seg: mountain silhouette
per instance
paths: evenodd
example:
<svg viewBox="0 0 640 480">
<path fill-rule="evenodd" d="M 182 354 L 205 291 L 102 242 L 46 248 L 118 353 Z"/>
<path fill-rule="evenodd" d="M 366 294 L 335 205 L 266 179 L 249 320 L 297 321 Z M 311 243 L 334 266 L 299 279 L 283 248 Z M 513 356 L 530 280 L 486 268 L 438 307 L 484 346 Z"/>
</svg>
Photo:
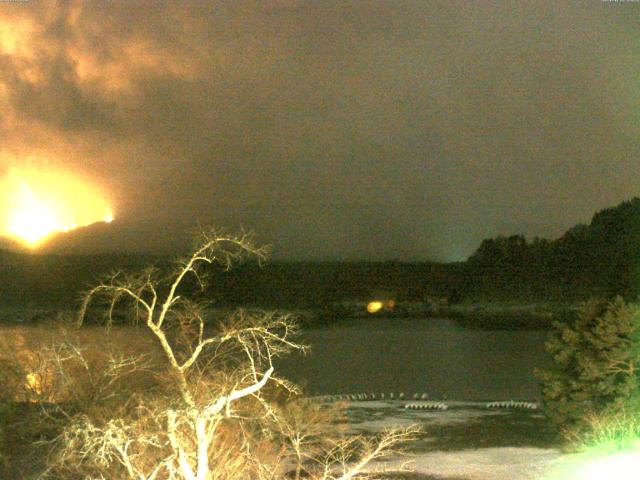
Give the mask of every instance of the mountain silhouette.
<svg viewBox="0 0 640 480">
<path fill-rule="evenodd" d="M 112 223 L 99 222 L 69 231 L 56 233 L 38 248 L 36 253 L 45 254 L 72 255 L 122 254 L 175 254 L 184 250 L 184 236 L 178 233 L 166 234 L 166 230 L 157 225 L 129 222 L 116 219 Z"/>
<path fill-rule="evenodd" d="M 536 238 L 528 241 L 523 235 L 500 236 L 483 240 L 476 251 L 464 262 L 446 264 L 431 262 L 273 262 L 262 268 L 250 263 L 240 266 L 229 273 L 215 273 L 215 299 L 232 299 L 240 305 L 248 303 L 289 306 L 321 306 L 345 300 L 364 299 L 373 292 L 382 290 L 393 292 L 399 301 L 423 301 L 427 298 L 447 298 L 451 302 L 479 302 L 502 301 L 525 303 L 545 301 L 573 302 L 595 297 L 608 298 L 619 294 L 630 300 L 636 300 L 640 291 L 640 198 L 634 198 L 619 205 L 596 212 L 588 225 L 578 224 L 556 239 Z M 139 268 L 150 263 L 168 260 L 171 244 L 175 253 L 188 237 L 188 229 L 181 235 L 154 225 L 141 225 L 116 221 L 109 223 L 98 223 L 53 236 L 39 249 L 32 251 L 9 239 L 0 239 L 0 304 L 48 301 L 66 303 L 101 274 L 116 269 Z M 166 252 L 150 252 L 135 241 L 146 237 L 149 245 L 164 241 Z"/>
</svg>

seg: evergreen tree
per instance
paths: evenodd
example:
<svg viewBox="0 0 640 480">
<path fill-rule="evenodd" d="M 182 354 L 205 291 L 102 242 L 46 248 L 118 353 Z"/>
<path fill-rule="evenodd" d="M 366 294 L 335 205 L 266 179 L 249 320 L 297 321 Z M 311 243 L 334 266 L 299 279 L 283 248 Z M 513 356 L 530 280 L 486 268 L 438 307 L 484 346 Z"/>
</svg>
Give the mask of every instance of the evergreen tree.
<svg viewBox="0 0 640 480">
<path fill-rule="evenodd" d="M 599 413 L 606 409 L 620 408 L 639 397 L 639 379 L 637 370 L 640 359 L 640 309 L 626 303 L 620 296 L 610 302 L 592 301 L 583 304 L 577 316 L 565 322 L 556 322 L 550 339 L 545 346 L 554 359 L 555 365 L 551 371 L 535 372 L 543 383 L 543 402 L 549 418 L 558 426 L 570 429 L 579 428 L 589 412 Z"/>
</svg>

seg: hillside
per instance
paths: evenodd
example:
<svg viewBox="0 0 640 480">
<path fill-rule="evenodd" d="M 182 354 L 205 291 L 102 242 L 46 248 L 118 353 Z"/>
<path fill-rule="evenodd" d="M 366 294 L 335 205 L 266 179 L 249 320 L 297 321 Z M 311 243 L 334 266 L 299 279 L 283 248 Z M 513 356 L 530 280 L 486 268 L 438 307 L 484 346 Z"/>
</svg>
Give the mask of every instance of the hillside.
<svg viewBox="0 0 640 480">
<path fill-rule="evenodd" d="M 633 198 L 614 207 L 605 209 L 595 214 L 589 225 L 576 225 L 556 240 L 537 239 L 528 243 L 522 235 L 485 239 L 466 263 L 467 279 L 465 283 L 465 295 L 480 298 L 540 298 L 580 299 L 593 296 L 608 297 L 619 293 L 630 299 L 636 298 L 640 290 L 640 198 Z"/>
<path fill-rule="evenodd" d="M 564 302 L 621 294 L 630 299 L 636 298 L 640 290 L 640 198 L 636 198 L 596 213 L 589 225 L 577 225 L 555 240 L 536 238 L 529 242 L 521 235 L 485 239 L 466 262 L 451 264 L 428 262 L 414 263 L 394 262 L 272 262 L 263 267 L 248 262 L 229 272 L 211 271 L 211 286 L 205 294 L 221 305 L 252 305 L 315 308 L 342 301 L 368 299 L 380 291 L 400 301 L 423 301 L 433 298 L 446 298 L 450 303 L 499 301 L 528 303 L 552 300 Z M 56 253 L 38 254 L 0 250 L 0 305 L 65 304 L 77 300 L 79 291 L 94 283 L 99 276 L 115 269 L 130 269 L 153 263 L 166 265 L 169 257 L 134 254 L 66 255 Z M 82 230 L 75 239 L 71 233 L 54 241 L 49 250 L 63 253 L 72 251 L 75 244 L 86 246 L 93 239 L 102 246 L 119 231 L 109 229 L 109 224 Z"/>
</svg>

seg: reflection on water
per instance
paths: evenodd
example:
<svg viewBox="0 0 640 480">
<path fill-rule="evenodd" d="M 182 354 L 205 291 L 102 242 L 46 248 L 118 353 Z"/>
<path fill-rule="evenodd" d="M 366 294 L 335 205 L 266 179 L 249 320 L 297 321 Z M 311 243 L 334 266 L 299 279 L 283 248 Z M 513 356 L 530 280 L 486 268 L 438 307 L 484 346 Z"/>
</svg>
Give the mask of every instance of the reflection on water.
<svg viewBox="0 0 640 480">
<path fill-rule="evenodd" d="M 305 386 L 305 391 L 311 394 L 373 392 L 404 392 L 408 394 L 427 392 L 434 399 L 446 398 L 460 400 L 493 400 L 497 399 L 534 400 L 540 398 L 540 388 L 533 374 L 533 368 L 548 368 L 550 360 L 543 347 L 548 332 L 537 330 L 521 330 L 515 331 L 466 329 L 447 319 L 390 319 L 377 318 L 349 320 L 331 328 L 306 330 L 302 340 L 312 347 L 305 357 L 297 355 L 286 358 L 278 366 L 280 374 Z"/>
</svg>

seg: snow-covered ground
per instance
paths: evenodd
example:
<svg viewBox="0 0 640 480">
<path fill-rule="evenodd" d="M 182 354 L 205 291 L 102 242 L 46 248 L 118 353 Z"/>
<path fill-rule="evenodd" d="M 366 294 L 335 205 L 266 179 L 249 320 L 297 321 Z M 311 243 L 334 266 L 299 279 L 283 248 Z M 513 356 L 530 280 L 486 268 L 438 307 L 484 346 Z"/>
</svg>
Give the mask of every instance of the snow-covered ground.
<svg viewBox="0 0 640 480">
<path fill-rule="evenodd" d="M 423 427 L 424 435 L 408 446 L 409 457 L 400 457 L 371 465 L 372 471 L 388 473 L 393 479 L 466 480 L 625 480 L 637 479 L 640 471 L 640 456 L 624 455 L 597 458 L 587 453 L 573 454 L 565 453 L 551 444 L 544 446 L 544 439 L 527 441 L 526 435 L 535 436 L 545 423 L 544 417 L 537 411 L 489 410 L 482 404 L 448 402 L 450 408 L 443 411 L 408 410 L 403 408 L 404 401 L 375 401 L 371 402 L 350 402 L 347 407 L 347 420 L 350 431 L 354 433 L 375 433 L 391 427 L 419 424 Z M 517 432 L 512 438 L 514 445 L 507 445 L 499 438 L 483 438 L 493 434 L 500 436 L 500 430 L 509 432 L 511 427 Z M 402 470 L 406 473 L 391 475 L 394 470 Z M 468 439 L 464 439 L 465 431 L 469 432 Z"/>
<path fill-rule="evenodd" d="M 639 474 L 640 456 L 622 453 L 620 456 L 595 458 L 587 454 L 564 454 L 555 449 L 504 447 L 500 448 L 465 449 L 461 451 L 439 452 L 416 454 L 410 462 L 403 460 L 393 461 L 373 466 L 373 472 L 390 472 L 396 469 L 409 472 L 405 478 L 421 478 L 415 475 L 423 475 L 427 478 L 449 480 L 636 480 Z M 404 478 L 400 475 L 394 478 Z"/>
</svg>

